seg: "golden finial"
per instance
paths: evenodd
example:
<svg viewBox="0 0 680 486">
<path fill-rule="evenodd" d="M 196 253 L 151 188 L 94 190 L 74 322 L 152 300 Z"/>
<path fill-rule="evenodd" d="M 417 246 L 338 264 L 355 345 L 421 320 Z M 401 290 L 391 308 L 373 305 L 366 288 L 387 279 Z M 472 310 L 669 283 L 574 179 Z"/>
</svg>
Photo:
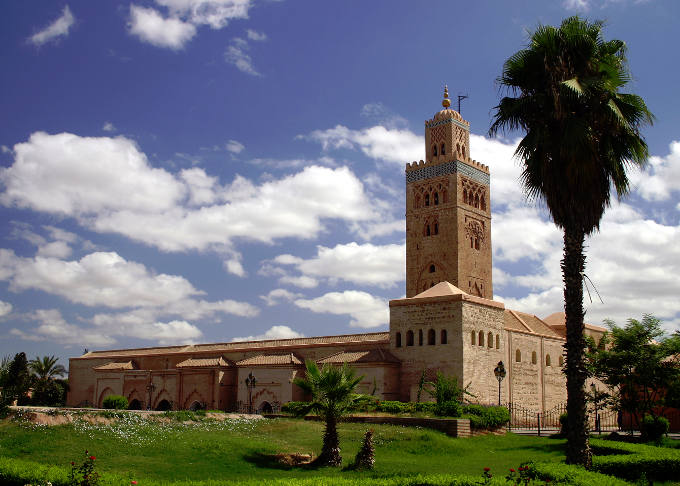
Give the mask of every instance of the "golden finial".
<svg viewBox="0 0 680 486">
<path fill-rule="evenodd" d="M 448 87 L 449 86 L 445 85 L 444 92 L 444 98 L 442 102 L 442 106 L 447 109 L 450 107 L 451 103 L 450 99 L 449 98 Z"/>
</svg>

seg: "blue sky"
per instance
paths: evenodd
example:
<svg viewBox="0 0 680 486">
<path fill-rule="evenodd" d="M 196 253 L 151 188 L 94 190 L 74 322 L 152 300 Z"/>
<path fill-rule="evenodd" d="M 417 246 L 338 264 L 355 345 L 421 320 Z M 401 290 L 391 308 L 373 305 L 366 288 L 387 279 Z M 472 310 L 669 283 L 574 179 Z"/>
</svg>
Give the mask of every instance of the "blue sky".
<svg viewBox="0 0 680 486">
<path fill-rule="evenodd" d="M 632 194 L 608 209 L 599 232 L 588 241 L 588 274 L 605 302 L 586 300 L 588 322 L 656 314 L 669 332 L 680 328 L 680 99 L 677 95 L 678 59 L 675 49 L 680 6 L 676 0 L 520 0 L 511 2 L 393 1 L 347 2 L 222 0 L 165 0 L 36 2 L 8 2 L 0 19 L 0 48 L 3 70 L 0 84 L 0 356 L 26 350 L 29 357 L 51 353 L 65 359 L 88 349 L 116 348 L 379 331 L 388 329 L 388 300 L 404 296 L 404 164 L 423 158 L 423 122 L 439 110 L 444 83 L 453 95 L 466 94 L 461 113 L 472 125 L 471 155 L 492 169 L 494 296 L 508 307 L 545 316 L 561 309 L 561 236 L 539 204 L 526 201 L 518 184 L 518 166 L 512 157 L 519 133 L 491 140 L 485 136 L 500 92 L 494 82 L 505 59 L 525 45 L 528 30 L 576 14 L 606 21 L 605 37 L 625 40 L 633 78 L 629 88 L 645 98 L 657 121 L 644 131 L 652 156 L 646 171 L 631 173 Z"/>
</svg>

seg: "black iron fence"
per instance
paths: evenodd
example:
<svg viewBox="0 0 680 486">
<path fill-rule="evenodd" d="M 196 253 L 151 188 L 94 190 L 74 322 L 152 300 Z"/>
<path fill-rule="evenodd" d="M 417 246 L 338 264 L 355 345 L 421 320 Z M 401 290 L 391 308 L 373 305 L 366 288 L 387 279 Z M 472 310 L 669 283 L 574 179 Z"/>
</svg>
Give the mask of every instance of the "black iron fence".
<svg viewBox="0 0 680 486">
<path fill-rule="evenodd" d="M 561 428 L 560 416 L 566 412 L 566 404 L 560 404 L 545 412 L 540 412 L 512 403 L 508 403 L 507 407 L 510 413 L 509 429 L 522 430 L 534 432 L 538 435 L 558 433 Z M 602 433 L 606 432 L 639 430 L 639 424 L 629 416 L 610 409 L 589 409 L 587 417 L 590 431 L 594 433 Z M 680 431 L 680 410 L 670 410 L 663 414 L 670 422 L 670 432 Z"/>
</svg>

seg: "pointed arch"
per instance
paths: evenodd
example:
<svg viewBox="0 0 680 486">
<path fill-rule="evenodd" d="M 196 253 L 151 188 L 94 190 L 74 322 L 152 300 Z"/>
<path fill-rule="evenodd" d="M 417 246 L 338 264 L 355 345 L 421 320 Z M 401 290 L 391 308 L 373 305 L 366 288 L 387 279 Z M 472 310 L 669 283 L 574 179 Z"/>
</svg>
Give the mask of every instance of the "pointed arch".
<svg viewBox="0 0 680 486">
<path fill-rule="evenodd" d="M 521 362 L 522 361 L 521 357 L 521 353 L 520 349 L 516 349 L 515 357 L 515 361 L 517 362 Z"/>
<path fill-rule="evenodd" d="M 493 348 L 493 334 L 492 332 L 488 332 L 487 339 L 487 344 L 488 348 Z"/>
<path fill-rule="evenodd" d="M 440 335 L 440 344 L 447 344 L 447 331 L 444 329 L 442 329 Z"/>
<path fill-rule="evenodd" d="M 476 333 L 473 329 L 471 332 L 471 345 L 473 345 L 473 347 L 476 343 Z"/>
<path fill-rule="evenodd" d="M 412 330 L 408 330 L 406 336 L 406 346 L 413 346 L 414 344 L 414 334 Z"/>
<path fill-rule="evenodd" d="M 434 329 L 429 329 L 428 332 L 428 345 L 435 345 L 436 335 Z"/>
<path fill-rule="evenodd" d="M 401 332 L 397 332 L 396 335 L 396 347 L 402 347 L 402 339 Z"/>
<path fill-rule="evenodd" d="M 446 153 L 445 143 L 442 142 L 440 147 L 440 151 L 441 155 L 445 155 Z"/>
<path fill-rule="evenodd" d="M 478 336 L 478 345 L 482 347 L 484 347 L 484 332 L 480 330 Z"/>
</svg>

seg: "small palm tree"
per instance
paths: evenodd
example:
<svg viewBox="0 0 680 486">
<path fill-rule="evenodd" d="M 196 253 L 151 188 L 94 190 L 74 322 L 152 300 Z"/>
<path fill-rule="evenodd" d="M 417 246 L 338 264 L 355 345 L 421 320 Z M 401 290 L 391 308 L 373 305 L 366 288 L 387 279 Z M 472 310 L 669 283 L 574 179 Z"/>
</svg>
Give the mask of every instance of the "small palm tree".
<svg viewBox="0 0 680 486">
<path fill-rule="evenodd" d="M 505 63 L 498 83 L 513 95 L 504 97 L 497 106 L 490 132 L 521 130 L 526 133 L 514 154 L 523 162 L 521 180 L 528 196 L 544 201 L 554 222 L 565 233 L 562 265 L 566 326 L 567 429 L 567 462 L 589 466 L 591 462 L 586 421 L 585 382 L 587 371 L 584 361 L 585 340 L 582 280 L 585 268 L 584 239 L 598 228 L 605 210 L 610 204 L 611 187 L 620 197 L 628 192 L 629 182 L 626 173 L 627 168 L 645 166 L 648 148 L 640 132 L 642 126 L 652 122 L 653 118 L 640 96 L 619 92 L 631 78 L 625 55 L 626 47 L 622 40 L 603 40 L 602 22 L 589 22 L 576 17 L 564 19 L 560 27 L 540 26 L 531 34 L 529 46 L 511 56 Z"/>
<path fill-rule="evenodd" d="M 315 412 L 324 417 L 325 423 L 322 452 L 315 462 L 323 466 L 340 466 L 342 461 L 340 454 L 339 439 L 337 431 L 337 420 L 348 411 L 353 403 L 354 393 L 356 387 L 364 376 L 357 377 L 354 370 L 344 363 L 342 367 L 335 367 L 325 363 L 320 370 L 314 361 L 306 360 L 306 378 L 295 378 L 294 383 L 311 396 L 310 404 L 301 410 L 299 415 L 305 415 L 311 412 Z"/>
<path fill-rule="evenodd" d="M 57 363 L 59 359 L 54 356 L 43 356 L 42 358 L 37 357 L 28 363 L 29 368 L 37 378 L 40 381 L 44 382 L 49 381 L 58 376 L 63 376 L 66 372 L 65 368 L 61 365 Z"/>
</svg>

